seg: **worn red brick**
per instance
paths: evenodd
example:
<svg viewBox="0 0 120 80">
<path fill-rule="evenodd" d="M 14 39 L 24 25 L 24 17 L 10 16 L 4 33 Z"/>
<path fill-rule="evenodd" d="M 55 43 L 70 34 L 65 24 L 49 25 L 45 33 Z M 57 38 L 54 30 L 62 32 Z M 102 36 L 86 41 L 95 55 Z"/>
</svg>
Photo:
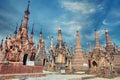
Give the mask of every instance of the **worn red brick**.
<svg viewBox="0 0 120 80">
<path fill-rule="evenodd" d="M 2 64 L 0 64 L 0 74 L 10 74 L 23 73 L 42 73 L 42 67 L 40 66 L 27 66 L 19 64 L 16 64 L 16 65 L 12 63 L 8 65 Z"/>
</svg>

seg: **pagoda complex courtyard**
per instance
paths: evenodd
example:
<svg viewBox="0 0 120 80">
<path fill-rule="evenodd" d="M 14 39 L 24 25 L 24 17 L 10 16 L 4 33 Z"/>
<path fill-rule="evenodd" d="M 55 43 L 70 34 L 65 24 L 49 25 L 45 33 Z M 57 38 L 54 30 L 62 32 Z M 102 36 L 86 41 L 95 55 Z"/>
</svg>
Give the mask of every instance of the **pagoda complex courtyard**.
<svg viewBox="0 0 120 80">
<path fill-rule="evenodd" d="M 104 47 L 100 42 L 99 35 L 98 31 L 100 30 L 95 29 L 94 33 L 95 35 L 94 42 L 94 46 L 93 48 L 90 41 L 89 44 L 89 51 L 87 51 L 83 50 L 83 45 L 85 45 L 81 43 L 80 32 L 79 30 L 75 32 L 74 32 L 73 36 L 75 36 L 76 41 L 73 42 L 75 43 L 69 44 L 68 45 L 66 41 L 65 43 L 63 36 L 64 32 L 61 31 L 63 30 L 59 25 L 58 30 L 55 31 L 58 32 L 56 41 L 57 43 L 54 42 L 53 37 L 55 36 L 50 37 L 50 44 L 49 49 L 45 49 L 48 44 L 46 44 L 43 34 L 44 36 L 44 30 L 43 32 L 41 28 L 40 30 L 39 39 L 36 47 L 34 40 L 33 42 L 34 33 L 35 33 L 34 29 L 35 25 L 33 23 L 32 28 L 30 35 L 28 35 L 29 31 L 28 25 L 30 12 L 29 8 L 30 6 L 30 1 L 28 1 L 27 9 L 25 11 L 24 18 L 21 22 L 19 26 L 17 23 L 14 33 L 13 32 L 14 36 L 9 36 L 11 35 L 6 36 L 6 39 L 2 39 L 0 45 L 0 74 L 13 74 L 34 73 L 37 75 L 39 72 L 38 77 L 47 75 L 43 73 L 43 70 L 52 72 L 56 72 L 62 74 L 76 74 L 80 72 L 84 72 L 86 74 L 90 74 L 95 75 L 101 77 L 110 77 L 119 76 L 120 74 L 120 51 L 117 44 L 113 44 L 110 37 L 109 32 L 106 28 L 104 31 L 104 34 L 106 43 Z M 72 44 L 75 44 L 75 46 L 72 46 Z M 31 76 L 33 76 L 34 77 L 35 76 L 31 74 Z"/>
</svg>

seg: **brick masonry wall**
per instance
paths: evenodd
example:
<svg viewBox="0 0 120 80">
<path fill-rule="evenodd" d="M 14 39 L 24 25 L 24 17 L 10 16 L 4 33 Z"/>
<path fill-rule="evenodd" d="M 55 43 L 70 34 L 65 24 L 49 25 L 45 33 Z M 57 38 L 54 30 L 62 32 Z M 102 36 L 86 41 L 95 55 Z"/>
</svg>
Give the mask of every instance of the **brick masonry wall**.
<svg viewBox="0 0 120 80">
<path fill-rule="evenodd" d="M 42 66 L 27 66 L 20 64 L 17 63 L 17 64 L 10 63 L 9 65 L 6 65 L 2 63 L 1 65 L 0 63 L 0 74 L 11 74 L 24 73 L 42 73 L 43 69 L 42 70 Z"/>
</svg>

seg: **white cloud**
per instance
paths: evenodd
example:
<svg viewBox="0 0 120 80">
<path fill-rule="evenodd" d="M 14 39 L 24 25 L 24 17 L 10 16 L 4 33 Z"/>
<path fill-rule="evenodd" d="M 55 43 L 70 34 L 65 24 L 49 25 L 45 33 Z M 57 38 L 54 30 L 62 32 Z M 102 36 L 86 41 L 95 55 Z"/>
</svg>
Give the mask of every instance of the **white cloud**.
<svg viewBox="0 0 120 80">
<path fill-rule="evenodd" d="M 103 20 L 102 24 L 106 26 L 113 26 L 120 25 L 120 21 L 119 20 L 109 21 Z"/>
<path fill-rule="evenodd" d="M 76 20 L 69 20 L 67 21 L 62 21 L 61 24 L 64 25 L 67 30 L 68 35 L 69 34 L 72 34 L 77 31 L 79 31 L 83 28 L 81 24 L 79 24 L 81 23 Z"/>
<path fill-rule="evenodd" d="M 79 12 L 83 14 L 85 14 L 94 13 L 96 10 L 93 4 L 92 4 L 85 2 L 75 2 L 67 1 L 63 1 L 61 2 L 62 8 L 66 8 L 65 9 L 70 11 L 73 12 Z"/>
<path fill-rule="evenodd" d="M 102 24 L 104 25 L 108 25 L 109 23 L 105 20 L 103 20 Z"/>
<path fill-rule="evenodd" d="M 78 31 L 82 29 L 82 26 L 80 25 L 74 25 L 70 26 L 69 30 L 70 28 L 70 31 Z"/>
<path fill-rule="evenodd" d="M 120 9 L 114 9 L 114 8 L 110 10 L 106 17 L 103 21 L 103 23 L 102 21 L 103 25 L 112 26 L 120 25 L 120 13 L 119 15 Z"/>
<path fill-rule="evenodd" d="M 62 22 L 62 24 L 67 25 L 73 25 L 78 24 L 78 22 L 73 20 L 71 21 L 66 21 Z"/>
</svg>

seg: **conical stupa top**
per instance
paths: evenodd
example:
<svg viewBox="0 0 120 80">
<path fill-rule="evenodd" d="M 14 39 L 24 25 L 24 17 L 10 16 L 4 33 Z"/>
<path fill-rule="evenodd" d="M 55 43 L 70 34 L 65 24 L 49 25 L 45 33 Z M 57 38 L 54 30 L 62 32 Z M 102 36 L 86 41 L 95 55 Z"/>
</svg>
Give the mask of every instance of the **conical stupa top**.
<svg viewBox="0 0 120 80">
<path fill-rule="evenodd" d="M 51 40 L 51 50 L 55 49 L 54 48 L 53 37 L 52 35 Z"/>
<path fill-rule="evenodd" d="M 3 40 L 2 38 L 0 45 L 1 49 L 3 44 Z"/>
<path fill-rule="evenodd" d="M 34 27 L 34 25 L 33 23 L 31 34 L 32 36 L 34 33 L 34 29 L 33 31 Z"/>
<path fill-rule="evenodd" d="M 59 25 L 58 30 L 58 39 L 59 41 L 63 39 L 62 38 L 61 27 Z"/>
<path fill-rule="evenodd" d="M 16 28 L 16 29 L 14 33 L 15 34 L 17 34 L 18 22 Z"/>
<path fill-rule="evenodd" d="M 23 30 L 22 29 L 22 24 L 23 20 L 21 20 L 21 25 L 20 23 L 19 31 Z"/>
<path fill-rule="evenodd" d="M 59 48 L 62 48 L 62 34 L 61 29 L 62 28 L 58 27 L 58 38 Z"/>
<path fill-rule="evenodd" d="M 3 38 L 1 41 L 1 44 L 3 44 Z"/>
<path fill-rule="evenodd" d="M 76 31 L 76 49 L 80 49 L 81 53 L 82 51 L 82 49 L 80 41 L 79 33 L 80 32 Z"/>
<path fill-rule="evenodd" d="M 33 28 L 34 30 L 34 25 L 33 23 L 32 30 L 30 36 L 30 42 L 33 42 L 33 37 L 34 33 Z"/>
<path fill-rule="evenodd" d="M 28 0 L 28 4 L 27 9 L 25 12 L 24 21 L 22 27 L 27 29 L 28 20 L 29 18 L 28 17 L 30 13 L 29 11 L 30 1 L 31 0 Z"/>
<path fill-rule="evenodd" d="M 105 32 L 106 36 L 106 46 L 112 45 L 111 44 L 110 38 L 108 34 L 108 30 L 106 28 Z"/>
<path fill-rule="evenodd" d="M 27 9 L 25 12 L 25 14 L 30 14 L 29 9 L 30 4 L 30 0 L 28 0 L 28 4 Z"/>
<path fill-rule="evenodd" d="M 42 34 L 42 27 L 40 30 L 40 34 L 39 43 L 44 42 Z"/>
<path fill-rule="evenodd" d="M 42 39 L 42 29 L 41 27 L 40 34 L 40 39 Z"/>
<path fill-rule="evenodd" d="M 99 43 L 99 39 L 98 32 L 99 31 L 95 30 L 95 50 L 97 47 L 98 49 L 100 44 Z"/>
</svg>

